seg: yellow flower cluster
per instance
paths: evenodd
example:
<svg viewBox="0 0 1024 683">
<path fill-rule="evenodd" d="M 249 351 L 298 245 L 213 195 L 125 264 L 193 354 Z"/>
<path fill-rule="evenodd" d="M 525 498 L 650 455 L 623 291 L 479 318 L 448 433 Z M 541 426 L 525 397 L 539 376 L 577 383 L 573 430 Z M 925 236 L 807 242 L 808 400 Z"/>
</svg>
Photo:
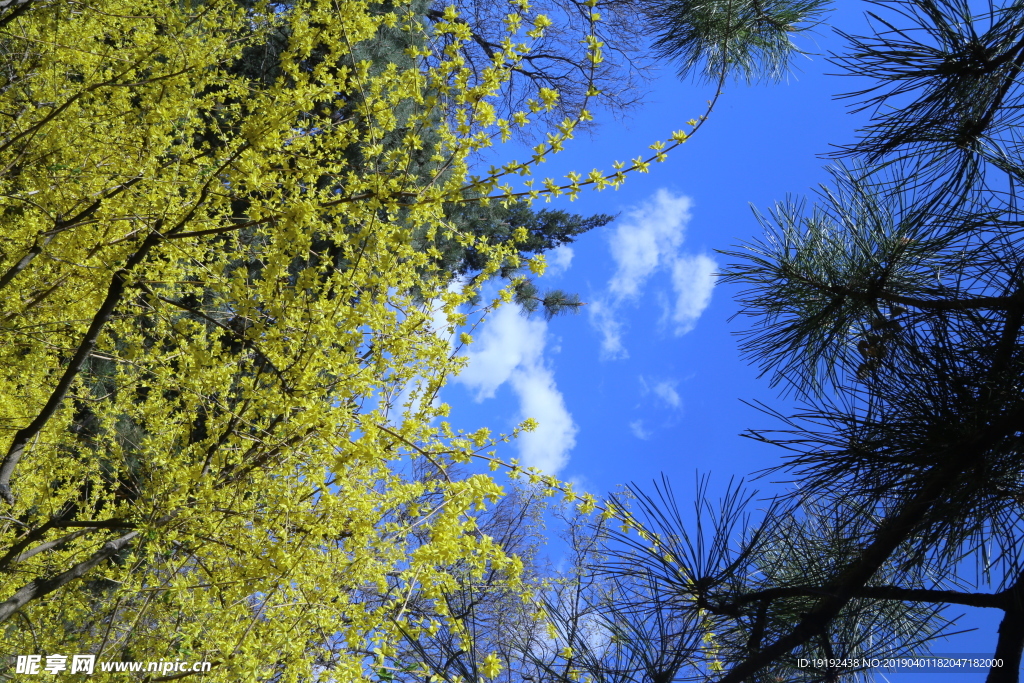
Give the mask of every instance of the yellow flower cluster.
<svg viewBox="0 0 1024 683">
<path fill-rule="evenodd" d="M 292 2 L 93 0 L 36 4 L 1 24 L 0 152 L 0 527 L 0 627 L 6 653 L 72 652 L 214 662 L 209 680 L 314 680 L 328 670 L 333 680 L 373 680 L 411 633 L 463 629 L 440 598 L 462 579 L 497 573 L 506 589 L 518 590 L 520 562 L 476 529 L 471 511 L 491 506 L 503 492 L 488 476 L 450 476 L 452 465 L 479 457 L 502 440 L 482 429 L 465 437 L 441 421 L 448 407 L 431 399 L 462 363 L 433 325 L 440 316 L 454 329 L 472 292 L 452 292 L 428 251 L 413 248 L 411 233 L 450 234 L 491 257 L 490 273 L 512 254 L 474 241 L 444 220 L 442 204 L 497 191 L 505 200 L 619 185 L 628 170 L 647 170 L 643 158 L 609 176 L 598 172 L 518 193 L 499 183 L 559 150 L 588 112 L 565 120 L 526 164 L 510 162 L 484 178 L 469 179 L 470 155 L 530 123 L 528 111 L 500 120 L 491 101 L 550 22 L 520 1 L 509 4 L 506 38 L 489 69 L 472 73 L 459 47 L 473 36 L 452 7 L 429 30 L 415 3 L 396 0 L 387 12 L 362 0 L 296 0 Z M 394 62 L 380 65 L 362 47 L 391 31 L 413 37 Z M 528 105 L 532 112 L 552 109 L 559 93 L 541 88 Z M 479 662 L 483 676 L 497 677 L 502 663 L 490 653 Z M 596 66 L 602 45 L 592 35 L 582 37 Z M 563 489 L 589 513 L 596 502 Z M 528 475 L 555 491 L 560 483 L 534 472 Z"/>
</svg>

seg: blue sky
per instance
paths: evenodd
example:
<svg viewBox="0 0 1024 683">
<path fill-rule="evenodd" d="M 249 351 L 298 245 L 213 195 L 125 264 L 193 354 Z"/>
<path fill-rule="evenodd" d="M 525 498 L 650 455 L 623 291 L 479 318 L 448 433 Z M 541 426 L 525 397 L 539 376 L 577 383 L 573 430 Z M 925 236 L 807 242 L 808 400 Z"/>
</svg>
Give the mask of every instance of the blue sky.
<svg viewBox="0 0 1024 683">
<path fill-rule="evenodd" d="M 849 114 L 847 105 L 832 96 L 856 88 L 853 79 L 827 75 L 838 71 L 820 55 L 842 45 L 826 26 L 800 44 L 814 55 L 796 60 L 796 70 L 782 84 L 749 86 L 731 83 L 700 132 L 647 174 L 632 174 L 618 191 L 583 192 L 574 204 L 564 200 L 547 205 L 586 214 L 619 213 L 617 220 L 548 255 L 549 271 L 537 284 L 579 293 L 587 305 L 583 314 L 545 322 L 542 316 L 523 317 L 511 305 L 500 310 L 476 333 L 468 369 L 442 394 L 463 426 L 485 425 L 506 432 L 524 417 L 535 417 L 541 426 L 502 454 L 549 471 L 598 495 L 630 481 L 649 488 L 651 480 L 667 473 L 682 500 L 692 491 L 696 472 L 712 475 L 712 491 L 721 491 L 731 477 L 744 477 L 780 462 L 781 451 L 738 436 L 745 428 L 774 426 L 773 420 L 740 401 L 762 401 L 779 409 L 789 405 L 740 356 L 734 334 L 746 321 L 727 321 L 736 311 L 733 288 L 714 285 L 713 274 L 726 260 L 716 252 L 762 234 L 749 205 L 765 210 L 788 195 L 808 195 L 828 178 L 821 155 L 835 144 L 851 142 L 862 116 Z M 653 82 L 646 102 L 621 123 L 604 116 L 593 135 L 582 134 L 546 165 L 548 175 L 610 167 L 613 160 L 630 160 L 704 111 L 711 88 L 679 81 L 669 67 Z M 936 645 L 935 652 L 992 652 L 999 614 L 975 611 L 959 623 L 981 630 Z M 856 33 L 863 24 L 863 2 L 846 2 L 831 17 L 832 24 Z M 769 478 L 751 483 L 765 495 L 787 489 Z M 921 681 L 921 674 L 887 676 L 890 681 Z M 985 674 L 963 674 L 956 681 L 982 681 Z M 949 617 L 968 610 L 952 607 Z"/>
</svg>

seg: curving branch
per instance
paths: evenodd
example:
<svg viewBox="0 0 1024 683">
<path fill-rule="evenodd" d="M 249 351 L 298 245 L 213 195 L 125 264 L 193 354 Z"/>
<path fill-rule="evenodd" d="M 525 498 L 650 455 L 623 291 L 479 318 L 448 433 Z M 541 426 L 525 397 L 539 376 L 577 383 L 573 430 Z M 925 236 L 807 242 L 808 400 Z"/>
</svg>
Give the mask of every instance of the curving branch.
<svg viewBox="0 0 1024 683">
<path fill-rule="evenodd" d="M 159 220 L 139 248 L 127 260 L 122 268 L 115 272 L 105 298 L 63 374 L 41 410 L 29 424 L 17 432 L 7 453 L 0 465 L 0 496 L 12 507 L 15 501 L 10 485 L 10 479 L 29 442 L 38 436 L 63 401 L 86 360 L 93 352 L 103 329 L 124 297 L 128 287 L 126 278 L 134 268 L 144 262 L 154 248 L 163 241 L 181 232 L 206 202 L 211 191 L 211 185 L 217 174 L 216 171 L 204 185 L 192 207 L 165 234 L 161 230 L 163 219 Z M 233 161 L 248 145 L 244 145 L 221 164 L 221 170 Z"/>
<path fill-rule="evenodd" d="M 38 436 L 63 401 L 86 360 L 93 352 L 103 329 L 122 300 L 126 289 L 126 276 L 133 268 L 143 262 L 150 252 L 162 239 L 158 230 L 154 230 L 146 239 L 141 246 L 114 275 L 105 298 L 71 360 L 43 407 L 30 424 L 18 431 L 0 467 L 0 496 L 12 507 L 15 501 L 10 485 L 10 479 L 29 442 Z"/>
<path fill-rule="evenodd" d="M 891 304 L 897 304 L 935 312 L 981 310 L 1019 311 L 1024 308 L 1024 290 L 1020 290 L 1009 296 L 985 296 L 960 299 L 945 299 L 933 300 L 904 296 L 887 290 L 865 291 L 841 285 L 829 285 L 796 273 L 787 273 L 788 276 L 809 285 L 836 295 L 866 302 L 881 300 Z"/>
<path fill-rule="evenodd" d="M 11 559 L 10 564 L 18 564 L 30 558 L 39 553 L 58 548 L 84 535 L 96 530 L 96 527 L 89 527 L 41 544 Z"/>
<path fill-rule="evenodd" d="M 0 0 L 0 11 L 7 10 L 13 5 L 15 7 L 2 16 L 0 16 L 0 29 L 27 11 L 30 6 L 30 0 Z"/>
<path fill-rule="evenodd" d="M 78 213 L 69 218 L 55 221 L 54 227 L 43 233 L 41 243 L 38 239 L 35 243 L 19 261 L 8 269 L 0 278 L 0 289 L 6 286 L 38 256 L 54 237 L 58 234 L 78 226 L 91 217 L 101 206 L 104 200 L 112 198 L 140 181 L 142 177 L 135 177 L 126 182 L 119 185 Z"/>
<path fill-rule="evenodd" d="M 107 542 L 96 552 L 86 560 L 55 576 L 45 579 L 36 579 L 30 582 L 17 591 L 12 597 L 0 604 L 0 623 L 4 622 L 16 613 L 27 603 L 40 598 L 59 589 L 70 582 L 80 578 L 101 562 L 112 557 L 126 547 L 137 536 L 142 532 L 135 530 L 120 537 Z"/>
</svg>

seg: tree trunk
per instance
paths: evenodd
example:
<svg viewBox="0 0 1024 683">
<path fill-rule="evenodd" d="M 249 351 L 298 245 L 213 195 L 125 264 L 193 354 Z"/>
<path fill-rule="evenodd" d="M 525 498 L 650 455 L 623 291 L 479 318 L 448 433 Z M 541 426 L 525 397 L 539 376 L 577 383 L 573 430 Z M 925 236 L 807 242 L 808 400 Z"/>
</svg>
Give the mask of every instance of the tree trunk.
<svg viewBox="0 0 1024 683">
<path fill-rule="evenodd" d="M 1002 659 L 1002 667 L 993 666 L 986 679 L 986 683 L 1018 683 L 1022 654 L 1024 650 L 1024 611 L 1017 606 L 1006 611 L 998 630 L 999 634 L 994 659 Z"/>
</svg>

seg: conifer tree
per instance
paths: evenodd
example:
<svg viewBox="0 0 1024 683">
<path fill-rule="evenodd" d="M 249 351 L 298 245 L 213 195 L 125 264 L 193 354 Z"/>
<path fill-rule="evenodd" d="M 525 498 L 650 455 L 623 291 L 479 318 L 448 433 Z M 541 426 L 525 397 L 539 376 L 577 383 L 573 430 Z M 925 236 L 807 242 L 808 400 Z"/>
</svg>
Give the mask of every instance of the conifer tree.
<svg viewBox="0 0 1024 683">
<path fill-rule="evenodd" d="M 503 245 L 514 246 L 518 262 L 523 263 L 530 257 L 570 243 L 589 230 L 609 224 L 615 217 L 603 214 L 586 217 L 560 210 L 535 209 L 525 202 L 517 201 L 508 206 L 498 202 L 483 204 L 478 197 L 467 197 L 463 201 L 444 204 L 444 214 L 460 234 L 472 235 L 488 247 Z M 415 62 L 408 55 L 410 49 L 423 50 L 427 41 L 425 34 L 381 26 L 373 39 L 362 42 L 344 60 L 351 65 L 369 59 L 372 73 L 377 73 L 391 65 L 411 68 Z M 450 274 L 452 280 L 473 278 L 485 270 L 487 259 L 483 249 L 465 245 L 459 237 L 434 234 L 428 238 L 426 227 L 409 226 L 415 248 L 425 252 L 435 248 L 440 254 L 433 264 Z M 509 281 L 518 275 L 516 303 L 528 314 L 541 307 L 548 318 L 564 313 L 579 311 L 579 296 L 553 291 L 539 296 L 530 279 L 522 277 L 522 268 L 505 264 L 498 272 L 499 277 Z M 281 72 L 280 61 L 287 42 L 283 33 L 268 33 L 263 44 L 249 46 L 235 67 L 240 73 L 263 82 L 272 82 Z M 349 93 L 343 103 L 320 103 L 305 115 L 313 122 L 348 121 L 361 128 L 366 126 L 360 113 L 360 93 Z M 428 113 L 431 125 L 421 127 L 416 133 L 423 147 L 410 153 L 412 169 L 428 168 L 441 138 L 434 128 L 441 125 L 441 108 Z M 442 21 L 442 10 L 430 9 L 425 1 L 412 4 L 424 23 Z M 386 150 L 402 144 L 406 129 L 400 126 L 380 139 Z M 575 53 L 571 56 L 549 55 L 555 62 L 576 60 L 575 69 L 583 68 L 584 55 Z M 345 158 L 351 166 L 366 166 L 353 150 Z M 421 107 L 410 102 L 404 104 L 406 117 Z M 481 40 L 482 26 L 472 25 L 474 40 Z M 335 180 L 326 174 L 317 184 L 327 187 Z M 528 232 L 525 239 L 513 240 L 520 226 Z M 374 10 L 382 14 L 392 9 L 387 2 Z M 544 82 L 561 80 L 541 73 L 538 77 Z M 245 204 L 239 203 L 239 218 L 244 218 Z M 467 14 L 479 24 L 479 12 Z M 293 3 L 279 3 L 280 8 L 288 8 Z M 509 82 L 504 88 L 519 87 Z"/>
<path fill-rule="evenodd" d="M 798 199 L 781 202 L 761 220 L 766 236 L 732 252 L 723 280 L 740 285 L 740 313 L 753 321 L 741 347 L 779 387 L 801 400 L 802 412 L 791 417 L 763 407 L 782 427 L 750 431 L 749 437 L 785 448 L 785 459 L 772 473 L 787 475 L 795 487 L 752 522 L 748 502 L 735 486 L 716 508 L 698 489 L 696 526 L 684 519 L 666 482 L 651 495 L 636 487 L 637 513 L 623 531 L 611 526 L 592 570 L 611 579 L 614 590 L 591 598 L 608 639 L 576 638 L 573 662 L 595 681 L 854 681 L 871 674 L 872 659 L 927 652 L 934 639 L 951 630 L 943 610 L 958 605 L 999 610 L 1003 620 L 986 657 L 989 683 L 1017 682 L 1024 645 L 1024 488 L 1024 280 L 1019 189 L 1024 172 L 1019 133 L 1024 62 L 1024 5 L 942 0 L 876 0 L 868 36 L 844 35 L 850 48 L 834 58 L 847 72 L 873 81 L 848 97 L 873 115 L 857 141 L 842 148 L 813 208 Z M 788 35 L 801 30 L 800 18 L 817 21 L 827 2 L 710 1 L 648 4 L 662 31 L 659 46 L 690 72 L 720 81 L 732 75 L 749 80 L 777 76 L 792 52 Z M 552 667 L 551 680 L 571 679 Z"/>
</svg>

